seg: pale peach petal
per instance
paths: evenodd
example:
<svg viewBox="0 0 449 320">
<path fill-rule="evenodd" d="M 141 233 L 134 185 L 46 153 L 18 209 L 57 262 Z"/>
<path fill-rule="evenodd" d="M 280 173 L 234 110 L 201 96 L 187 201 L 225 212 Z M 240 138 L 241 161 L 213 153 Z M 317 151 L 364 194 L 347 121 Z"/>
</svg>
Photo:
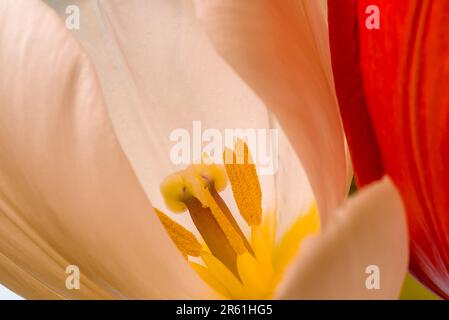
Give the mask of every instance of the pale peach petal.
<svg viewBox="0 0 449 320">
<path fill-rule="evenodd" d="M 279 140 L 279 160 L 280 158 L 279 169 L 275 178 L 276 188 L 276 192 L 275 196 L 276 200 L 276 234 L 277 240 L 281 239 L 285 232 L 291 228 L 292 224 L 296 222 L 300 215 L 307 213 L 314 201 L 314 196 L 312 191 L 305 171 L 301 164 L 295 151 L 286 138 L 279 139 Z M 280 128 L 277 121 L 273 121 L 273 127 Z M 281 130 L 283 136 L 286 134 Z M 302 204 L 299 208 L 298 204 Z"/>
<path fill-rule="evenodd" d="M 329 216 L 342 202 L 346 195 L 348 166 L 346 162 L 344 138 L 335 96 L 331 70 L 325 7 L 321 1 L 311 0 L 287 0 L 283 1 L 271 0 L 246 1 L 236 0 L 197 0 L 195 3 L 198 15 L 218 52 L 254 90 L 279 119 L 307 172 L 318 203 L 323 225 L 327 224 Z"/>
<path fill-rule="evenodd" d="M 215 51 L 195 15 L 193 4 L 190 0 L 159 0 L 95 1 L 47 0 L 65 20 L 65 9 L 68 5 L 78 4 L 81 14 L 81 28 L 73 32 L 94 61 L 118 138 L 138 177 L 153 204 L 163 210 L 165 206 L 159 191 L 159 183 L 169 174 L 186 166 L 173 164 L 169 156 L 174 142 L 169 140 L 172 130 L 179 128 L 187 129 L 191 135 L 191 145 L 202 138 L 192 131 L 192 121 L 200 119 L 203 131 L 210 128 L 218 129 L 224 137 L 224 129 L 279 129 L 279 141 L 278 176 L 267 175 L 261 176 L 264 206 L 268 207 L 278 200 L 283 210 L 277 210 L 283 226 L 311 205 L 312 192 L 302 166 L 281 129 L 276 125 L 263 103 Z M 238 212 L 229 189 L 223 195 L 233 211 Z M 171 216 L 186 226 L 192 226 L 188 215 Z M 255 158 L 259 171 L 264 166 Z M 293 197 L 289 190 L 295 190 L 297 194 Z"/>
<path fill-rule="evenodd" d="M 178 253 L 158 221 L 146 196 L 117 141 L 92 64 L 57 15 L 39 0 L 1 0 L 0 5 L 0 271 L 0 282 L 25 298 L 173 298 L 202 297 L 207 290 Z M 81 290 L 67 290 L 65 268 L 71 264 L 77 265 L 81 272 Z"/>
<path fill-rule="evenodd" d="M 295 262 L 291 265 L 286 277 L 278 292 L 278 298 L 293 299 L 394 299 L 398 298 L 408 265 L 408 240 L 404 209 L 398 192 L 389 178 L 385 178 L 378 182 L 374 183 L 361 191 L 343 207 L 325 232 L 315 238 L 307 239 Z M 372 265 L 378 266 L 380 273 L 380 289 L 367 290 L 366 279 L 371 275 L 366 273 L 366 268 Z"/>
</svg>

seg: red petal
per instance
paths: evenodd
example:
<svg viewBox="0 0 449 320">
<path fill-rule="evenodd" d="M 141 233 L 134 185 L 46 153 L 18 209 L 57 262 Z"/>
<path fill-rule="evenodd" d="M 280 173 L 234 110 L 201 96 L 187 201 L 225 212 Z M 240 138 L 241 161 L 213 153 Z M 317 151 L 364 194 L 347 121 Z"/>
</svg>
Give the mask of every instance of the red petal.
<svg viewBox="0 0 449 320">
<path fill-rule="evenodd" d="M 329 0 L 329 13 L 334 70 L 336 74 L 337 90 L 351 150 L 359 180 L 366 183 L 373 178 L 372 172 L 379 169 L 379 157 L 375 156 L 371 164 L 366 153 L 380 154 L 384 171 L 392 177 L 400 190 L 407 209 L 411 242 L 411 270 L 418 278 L 443 297 L 449 297 L 449 221 L 448 217 L 449 201 L 445 191 L 449 189 L 449 171 L 444 168 L 449 162 L 449 95 L 444 95 L 449 79 L 449 36 L 447 32 L 447 22 L 449 18 L 449 2 L 444 0 L 422 1 L 391 1 L 387 0 L 365 1 L 347 1 L 343 7 L 342 2 Z M 364 12 L 368 5 L 376 5 L 380 8 L 381 30 L 368 30 L 365 26 L 365 20 L 369 15 Z M 350 42 L 350 51 L 356 58 L 351 62 L 344 52 Z M 365 124 L 369 132 L 374 128 L 374 134 L 368 144 L 364 139 L 372 134 L 363 132 Z M 363 97 L 351 102 L 348 96 Z M 354 21 L 349 25 L 345 18 Z M 357 88 L 354 83 L 364 85 Z M 371 168 L 361 167 L 361 163 Z M 374 148 L 377 143 L 379 152 Z M 361 134 L 362 138 L 354 137 Z"/>
<path fill-rule="evenodd" d="M 358 185 L 362 186 L 382 177 L 383 171 L 380 155 L 369 115 L 367 111 L 365 97 L 363 91 L 363 84 L 359 54 L 358 30 L 356 12 L 356 0 L 343 1 L 335 0 L 329 0 L 328 5 L 330 42 L 335 83 L 340 109 L 349 146 L 350 146 L 355 175 Z"/>
</svg>

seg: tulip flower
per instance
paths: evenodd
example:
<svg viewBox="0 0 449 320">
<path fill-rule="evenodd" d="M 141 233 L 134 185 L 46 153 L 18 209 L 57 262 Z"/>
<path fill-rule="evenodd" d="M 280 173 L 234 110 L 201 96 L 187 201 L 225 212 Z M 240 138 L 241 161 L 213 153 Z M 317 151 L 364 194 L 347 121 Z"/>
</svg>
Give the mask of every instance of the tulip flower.
<svg viewBox="0 0 449 320">
<path fill-rule="evenodd" d="M 25 298 L 79 299 L 172 298 L 274 298 L 282 299 L 397 298 L 408 263 L 408 244 L 402 203 L 396 188 L 387 176 L 373 183 L 346 201 L 351 174 L 333 82 L 324 5 L 316 1 L 206 1 L 193 3 L 189 1 L 65 1 L 5 0 L 0 2 L 0 229 L 0 282 Z M 170 161 L 170 133 L 177 128 L 189 128 L 199 119 L 204 127 L 220 129 L 235 128 L 279 129 L 279 170 L 275 175 L 259 176 L 259 164 L 250 162 L 251 146 L 237 139 L 234 149 L 221 150 L 237 158 L 239 149 L 244 151 L 246 162 L 218 164 L 206 160 L 183 167 Z M 80 28 L 69 31 L 64 24 L 66 6 L 77 5 L 80 10 Z M 80 289 L 66 288 L 66 266 L 74 265 L 80 269 Z M 367 272 L 373 265 L 380 270 L 380 288 L 368 288 Z"/>
<path fill-rule="evenodd" d="M 341 112 L 359 186 L 363 186 L 388 173 L 399 189 L 407 211 L 410 239 L 410 270 L 422 283 L 445 299 L 449 297 L 448 223 L 447 212 L 449 206 L 446 192 L 449 179 L 447 167 L 448 157 L 447 146 L 448 100 L 445 94 L 445 86 L 448 80 L 447 50 L 449 43 L 446 31 L 449 3 L 443 0 L 427 1 L 329 1 L 329 25 L 333 67 Z M 368 5 L 377 5 L 380 21 L 379 29 L 366 29 L 365 22 L 367 15 L 364 11 Z"/>
</svg>

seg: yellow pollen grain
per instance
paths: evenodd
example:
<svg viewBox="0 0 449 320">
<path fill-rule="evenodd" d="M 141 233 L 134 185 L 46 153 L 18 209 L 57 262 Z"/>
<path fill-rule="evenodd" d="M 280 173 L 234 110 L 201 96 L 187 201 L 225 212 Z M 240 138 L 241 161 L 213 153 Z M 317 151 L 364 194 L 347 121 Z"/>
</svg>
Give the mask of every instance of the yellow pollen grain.
<svg viewBox="0 0 449 320">
<path fill-rule="evenodd" d="M 252 161 L 249 149 L 246 143 L 241 140 L 238 140 L 233 151 L 229 149 L 225 149 L 223 156 L 226 170 L 232 189 L 235 200 L 241 214 L 249 226 L 253 226 L 261 224 L 262 220 L 262 193 L 255 165 Z"/>
<path fill-rule="evenodd" d="M 196 238 L 194 234 L 170 218 L 158 209 L 154 208 L 162 224 L 168 233 L 170 237 L 177 247 L 185 257 L 190 256 L 198 257 L 201 253 L 202 247 L 198 240 Z"/>
</svg>

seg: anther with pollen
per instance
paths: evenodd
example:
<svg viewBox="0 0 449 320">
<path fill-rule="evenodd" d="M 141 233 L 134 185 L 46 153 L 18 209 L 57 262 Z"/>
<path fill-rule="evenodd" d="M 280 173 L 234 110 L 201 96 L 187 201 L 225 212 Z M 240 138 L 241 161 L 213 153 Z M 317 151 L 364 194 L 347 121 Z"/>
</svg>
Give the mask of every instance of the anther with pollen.
<svg viewBox="0 0 449 320">
<path fill-rule="evenodd" d="M 210 252 L 238 277 L 237 262 L 237 256 L 246 252 L 254 254 L 253 250 L 225 202 L 219 193 L 226 188 L 228 182 L 226 172 L 223 167 L 213 164 L 202 164 L 200 165 L 193 165 L 184 170 L 175 173 L 167 177 L 161 185 L 161 192 L 168 207 L 174 212 L 183 212 L 188 211 L 195 226 L 201 235 Z"/>
</svg>

